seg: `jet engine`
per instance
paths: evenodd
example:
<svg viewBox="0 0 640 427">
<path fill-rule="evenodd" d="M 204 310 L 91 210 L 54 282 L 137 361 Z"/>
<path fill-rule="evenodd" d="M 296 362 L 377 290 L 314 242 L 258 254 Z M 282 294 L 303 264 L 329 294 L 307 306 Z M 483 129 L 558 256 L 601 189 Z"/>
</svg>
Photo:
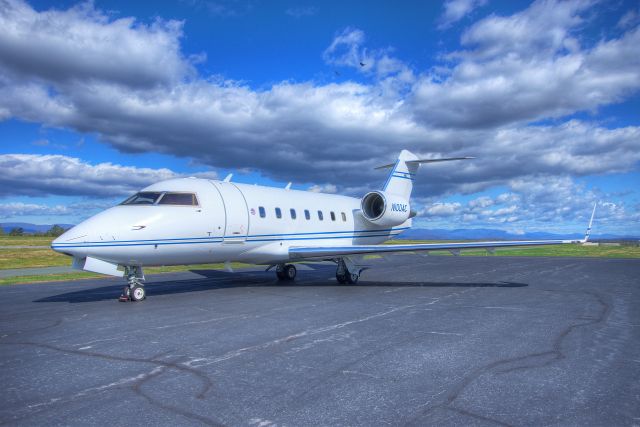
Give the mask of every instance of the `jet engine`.
<svg viewBox="0 0 640 427">
<path fill-rule="evenodd" d="M 382 226 L 396 226 L 401 224 L 411 217 L 415 216 L 412 212 L 408 201 L 400 196 L 379 191 L 371 191 L 362 198 L 361 205 L 361 210 L 364 217 L 369 221 L 374 224 Z"/>
</svg>

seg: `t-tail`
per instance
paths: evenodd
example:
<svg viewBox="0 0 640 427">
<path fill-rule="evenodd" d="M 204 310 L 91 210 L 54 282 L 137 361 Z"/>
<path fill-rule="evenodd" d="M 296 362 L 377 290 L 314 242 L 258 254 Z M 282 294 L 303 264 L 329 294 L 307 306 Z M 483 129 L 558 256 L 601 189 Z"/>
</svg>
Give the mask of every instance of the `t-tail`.
<svg viewBox="0 0 640 427">
<path fill-rule="evenodd" d="M 447 161 L 473 159 L 474 157 L 440 158 L 441 159 L 420 159 L 414 154 L 407 150 L 402 150 L 396 162 L 389 164 L 380 166 L 374 169 L 379 169 L 392 168 L 389 174 L 382 190 L 387 193 L 399 196 L 409 201 L 412 190 L 414 180 L 418 169 L 421 164 Z"/>
</svg>

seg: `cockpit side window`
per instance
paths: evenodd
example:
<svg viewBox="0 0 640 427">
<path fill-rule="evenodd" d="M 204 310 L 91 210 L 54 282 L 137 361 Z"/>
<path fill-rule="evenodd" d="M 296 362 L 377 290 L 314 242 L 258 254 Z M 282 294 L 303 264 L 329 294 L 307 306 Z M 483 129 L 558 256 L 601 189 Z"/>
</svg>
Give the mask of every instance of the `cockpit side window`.
<svg viewBox="0 0 640 427">
<path fill-rule="evenodd" d="M 166 192 L 162 197 L 158 203 L 160 205 L 169 205 L 192 206 L 198 206 L 198 201 L 195 194 L 191 193 L 180 193 Z"/>
<path fill-rule="evenodd" d="M 120 204 L 124 205 L 151 205 L 155 204 L 162 194 L 161 192 L 139 192 L 125 200 L 125 201 Z"/>
</svg>

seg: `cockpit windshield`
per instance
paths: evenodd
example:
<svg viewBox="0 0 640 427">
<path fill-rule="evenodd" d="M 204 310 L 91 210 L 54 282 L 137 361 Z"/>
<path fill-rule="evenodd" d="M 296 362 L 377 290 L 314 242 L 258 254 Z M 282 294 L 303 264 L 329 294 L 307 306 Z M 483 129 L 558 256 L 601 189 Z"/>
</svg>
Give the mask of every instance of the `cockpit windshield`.
<svg viewBox="0 0 640 427">
<path fill-rule="evenodd" d="M 198 206 L 198 201 L 195 193 L 176 192 L 140 192 L 125 200 L 121 205 L 157 205 L 192 206 Z"/>
<path fill-rule="evenodd" d="M 191 193 L 177 193 L 169 192 L 165 193 L 158 203 L 158 204 L 163 205 L 170 205 L 193 206 L 197 206 L 198 202 L 195 194 Z"/>
<path fill-rule="evenodd" d="M 163 193 L 159 192 L 140 192 L 125 200 L 125 201 L 120 204 L 124 205 L 152 205 L 156 203 Z"/>
</svg>

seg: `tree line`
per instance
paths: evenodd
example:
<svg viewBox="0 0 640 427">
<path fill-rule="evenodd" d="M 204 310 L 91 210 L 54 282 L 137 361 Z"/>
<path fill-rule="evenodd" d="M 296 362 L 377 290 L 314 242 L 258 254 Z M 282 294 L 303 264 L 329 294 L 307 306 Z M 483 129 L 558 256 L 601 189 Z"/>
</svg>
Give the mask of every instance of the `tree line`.
<svg viewBox="0 0 640 427">
<path fill-rule="evenodd" d="M 26 233 L 22 227 L 15 227 L 10 229 L 8 233 L 5 232 L 3 227 L 0 227 L 0 235 L 17 236 L 22 236 L 27 235 L 32 236 L 36 236 L 57 237 L 63 234 L 67 230 L 59 225 L 53 225 L 48 231 L 42 232 Z"/>
</svg>

